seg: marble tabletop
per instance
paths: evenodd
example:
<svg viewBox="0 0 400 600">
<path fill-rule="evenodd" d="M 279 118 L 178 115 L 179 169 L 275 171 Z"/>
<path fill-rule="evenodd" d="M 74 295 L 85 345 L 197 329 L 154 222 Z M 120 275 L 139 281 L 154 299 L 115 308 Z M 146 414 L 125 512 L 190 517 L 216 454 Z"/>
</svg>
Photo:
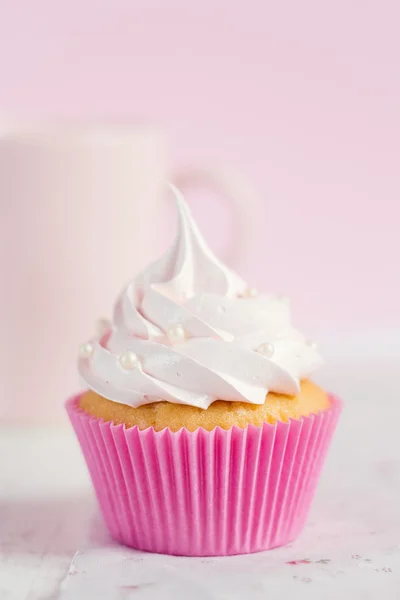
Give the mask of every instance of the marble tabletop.
<svg viewBox="0 0 400 600">
<path fill-rule="evenodd" d="M 344 398 L 345 408 L 305 530 L 299 540 L 289 546 L 264 553 L 226 558 L 183 558 L 141 553 L 114 544 L 108 535 L 99 515 L 79 448 L 69 427 L 0 427 L 0 600 L 86 600 L 92 598 L 108 600 L 130 599 L 147 600 L 243 600 L 280 599 L 295 594 L 298 599 L 398 599 L 400 595 L 400 447 L 397 419 L 400 415 L 399 369 L 400 345 L 392 336 L 383 347 L 367 344 L 361 352 L 362 339 L 358 339 L 359 348 L 346 346 L 341 353 L 331 343 L 328 369 L 321 374 L 319 381 Z"/>
</svg>

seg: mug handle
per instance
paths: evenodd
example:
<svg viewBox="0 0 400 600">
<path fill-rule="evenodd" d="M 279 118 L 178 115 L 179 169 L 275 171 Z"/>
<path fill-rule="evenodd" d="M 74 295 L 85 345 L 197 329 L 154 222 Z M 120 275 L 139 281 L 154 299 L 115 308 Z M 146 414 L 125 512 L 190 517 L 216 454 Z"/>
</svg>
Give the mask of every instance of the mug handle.
<svg viewBox="0 0 400 600">
<path fill-rule="evenodd" d="M 206 167 L 192 167 L 180 169 L 173 174 L 172 180 L 178 189 L 184 193 L 192 188 L 209 188 L 214 190 L 230 201 L 233 211 L 233 218 L 234 228 L 232 232 L 230 246 L 225 251 L 224 260 L 232 265 L 236 265 L 251 244 L 251 240 L 256 237 L 261 218 L 261 204 L 259 196 L 249 182 L 235 171 L 225 168 L 204 166 Z"/>
</svg>

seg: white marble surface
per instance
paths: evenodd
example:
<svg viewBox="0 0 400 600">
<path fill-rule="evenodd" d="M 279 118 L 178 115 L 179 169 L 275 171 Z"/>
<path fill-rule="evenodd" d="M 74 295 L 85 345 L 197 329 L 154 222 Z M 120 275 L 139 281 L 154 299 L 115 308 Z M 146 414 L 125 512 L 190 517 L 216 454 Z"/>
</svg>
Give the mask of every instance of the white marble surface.
<svg viewBox="0 0 400 600">
<path fill-rule="evenodd" d="M 317 599 L 370 600 L 380 597 L 388 600 L 400 598 L 400 446 L 397 420 L 400 415 L 400 394 L 399 377 L 400 337 L 390 336 L 372 342 L 368 336 L 360 336 L 343 346 L 343 338 L 338 337 L 326 347 L 330 366 L 320 377 L 320 381 L 343 397 L 346 404 L 304 535 L 292 546 L 250 556 L 210 559 L 190 559 L 145 554 L 114 545 L 109 538 L 98 515 L 87 474 L 71 429 L 0 427 L 0 600 L 86 600 L 91 598 L 113 600 L 133 598 L 140 600 L 242 600 L 281 599 L 295 593 L 297 598 Z"/>
</svg>

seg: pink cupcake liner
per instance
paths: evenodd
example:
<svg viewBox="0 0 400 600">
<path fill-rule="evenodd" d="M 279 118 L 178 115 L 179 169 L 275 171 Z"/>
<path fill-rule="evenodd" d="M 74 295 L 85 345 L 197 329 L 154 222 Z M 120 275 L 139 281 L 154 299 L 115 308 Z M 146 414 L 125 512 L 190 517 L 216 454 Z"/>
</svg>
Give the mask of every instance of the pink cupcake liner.
<svg viewBox="0 0 400 600">
<path fill-rule="evenodd" d="M 285 423 L 265 424 L 261 427 L 250 425 L 245 429 L 234 427 L 227 431 L 218 427 L 209 432 L 201 428 L 192 433 L 184 429 L 174 433 L 167 429 L 156 433 L 152 427 L 141 431 L 136 427 L 128 428 L 90 416 L 78 407 L 79 395 L 67 401 L 66 407 L 86 460 L 105 522 L 112 536 L 118 541 L 134 548 L 151 552 L 190 556 L 219 556 L 256 552 L 287 544 L 298 536 L 304 525 L 324 461 L 341 409 L 341 401 L 330 395 L 331 407 L 325 411 Z"/>
</svg>

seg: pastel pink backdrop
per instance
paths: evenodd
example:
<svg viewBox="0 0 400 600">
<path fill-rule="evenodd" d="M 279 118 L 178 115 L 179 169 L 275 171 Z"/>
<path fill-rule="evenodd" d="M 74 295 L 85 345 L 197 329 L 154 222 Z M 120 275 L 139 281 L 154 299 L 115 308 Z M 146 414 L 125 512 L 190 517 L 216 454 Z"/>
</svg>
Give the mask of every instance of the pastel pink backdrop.
<svg viewBox="0 0 400 600">
<path fill-rule="evenodd" d="M 0 40 L 0 110 L 7 116 L 98 116 L 141 117 L 166 127 L 170 134 L 173 161 L 229 163 L 249 174 L 264 197 L 263 236 L 257 239 L 243 265 L 244 274 L 257 286 L 285 291 L 295 299 L 296 321 L 313 327 L 328 322 L 335 327 L 400 323 L 399 245 L 400 139 L 400 38 L 398 34 L 399 2 L 358 0 L 283 2 L 212 0 L 191 3 L 184 0 L 101 0 L 58 2 L 47 0 L 6 2 L 1 1 Z M 219 223 L 210 219 L 211 199 L 197 204 L 197 215 L 216 245 Z"/>
</svg>

